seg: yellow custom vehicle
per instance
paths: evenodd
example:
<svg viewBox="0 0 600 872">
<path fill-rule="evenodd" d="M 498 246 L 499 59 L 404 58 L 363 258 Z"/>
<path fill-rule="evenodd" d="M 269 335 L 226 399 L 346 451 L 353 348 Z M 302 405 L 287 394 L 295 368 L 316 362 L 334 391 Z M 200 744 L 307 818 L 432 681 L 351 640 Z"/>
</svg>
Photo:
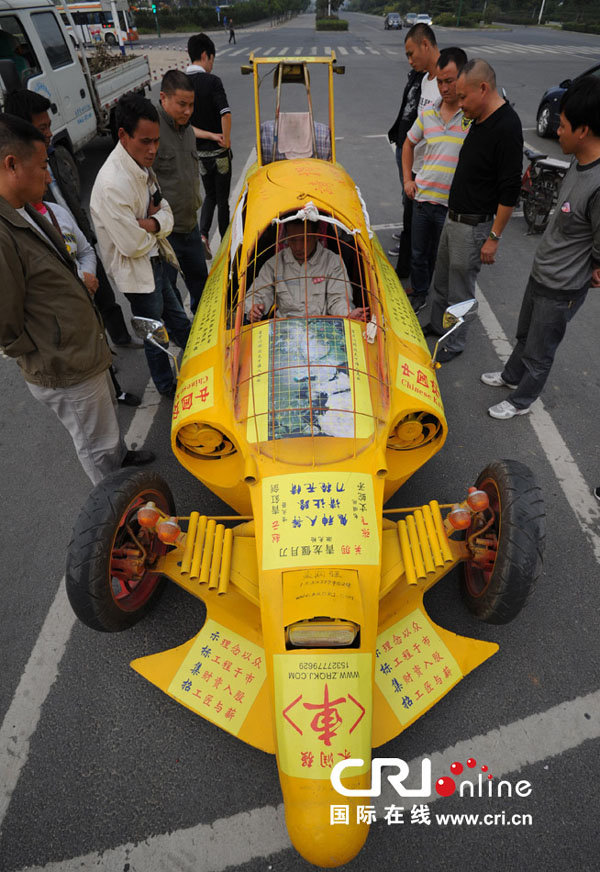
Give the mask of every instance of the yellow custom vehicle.
<svg viewBox="0 0 600 872">
<path fill-rule="evenodd" d="M 67 589 L 73 608 L 83 623 L 99 631 L 118 631 L 134 625 L 152 605 L 164 575 L 205 603 L 208 617 L 196 636 L 177 648 L 134 660 L 133 668 L 180 703 L 249 744 L 276 756 L 290 839 L 305 859 L 321 867 L 339 866 L 357 855 L 369 831 L 357 807 L 364 797 L 340 795 L 330 777 L 339 761 L 349 761 L 338 785 L 364 795 L 371 785 L 371 751 L 395 738 L 498 649 L 496 645 L 455 635 L 432 622 L 423 606 L 424 593 L 461 562 L 466 604 L 479 619 L 495 623 L 509 622 L 524 605 L 541 570 L 544 524 L 543 501 L 530 471 L 519 462 L 492 462 L 451 507 L 431 502 L 400 510 L 383 507 L 401 485 L 445 444 L 447 425 L 432 358 L 406 295 L 370 227 L 367 208 L 356 185 L 336 161 L 333 113 L 334 58 L 252 58 L 246 70 L 254 74 L 258 160 L 246 177 L 229 229 L 215 259 L 181 364 L 172 417 L 171 445 L 179 463 L 240 515 L 208 518 L 200 506 L 187 517 L 178 517 L 168 484 L 154 471 L 121 471 L 94 489 L 75 528 L 67 565 Z M 321 124 L 313 116 L 308 67 L 324 67 L 329 89 L 329 119 Z M 274 120 L 260 121 L 259 85 L 270 67 L 274 72 L 277 98 Z M 309 111 L 285 113 L 281 109 L 282 84 L 304 84 Z M 476 304 L 473 300 L 448 310 L 448 330 L 458 328 Z M 137 319 L 137 327 L 149 341 L 166 342 L 161 323 Z M 337 827 L 332 816 L 346 805 L 347 824 Z"/>
</svg>

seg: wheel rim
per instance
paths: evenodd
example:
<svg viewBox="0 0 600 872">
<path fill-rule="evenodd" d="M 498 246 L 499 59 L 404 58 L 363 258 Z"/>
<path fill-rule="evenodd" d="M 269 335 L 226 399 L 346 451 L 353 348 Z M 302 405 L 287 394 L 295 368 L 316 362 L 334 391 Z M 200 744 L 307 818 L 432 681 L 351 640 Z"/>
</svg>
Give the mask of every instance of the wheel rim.
<svg viewBox="0 0 600 872">
<path fill-rule="evenodd" d="M 472 560 L 467 560 L 464 567 L 465 586 L 469 595 L 475 599 L 482 597 L 486 592 L 492 580 L 495 564 L 495 560 L 488 566 L 482 568 Z M 487 493 L 494 516 L 493 524 L 485 530 L 484 536 L 489 539 L 491 544 L 493 539 L 497 544 L 500 540 L 501 511 L 500 496 L 496 482 L 492 479 L 487 479 L 477 484 L 479 488 Z M 475 520 L 465 533 L 467 542 L 482 526 L 480 516 L 476 516 Z"/>
<path fill-rule="evenodd" d="M 164 495 L 159 491 L 148 488 L 136 495 L 121 516 L 112 544 L 109 571 L 109 587 L 112 598 L 118 608 L 125 612 L 132 612 L 138 610 L 150 599 L 159 583 L 161 575 L 146 567 L 155 563 L 158 558 L 166 553 L 168 547 L 159 540 L 156 534 L 140 526 L 136 519 L 138 509 L 151 500 L 165 514 L 170 514 L 170 507 Z M 143 572 L 138 571 L 142 555 L 140 545 L 146 550 L 147 558 L 143 566 Z"/>
<path fill-rule="evenodd" d="M 548 132 L 549 126 L 549 116 L 550 112 L 548 106 L 545 106 L 540 112 L 538 120 L 538 133 L 543 136 Z"/>
</svg>

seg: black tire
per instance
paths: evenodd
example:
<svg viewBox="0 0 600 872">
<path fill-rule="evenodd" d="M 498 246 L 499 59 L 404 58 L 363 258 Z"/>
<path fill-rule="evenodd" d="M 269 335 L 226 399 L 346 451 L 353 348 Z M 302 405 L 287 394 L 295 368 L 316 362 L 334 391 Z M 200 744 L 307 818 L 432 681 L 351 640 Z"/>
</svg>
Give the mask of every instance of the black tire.
<svg viewBox="0 0 600 872">
<path fill-rule="evenodd" d="M 107 33 L 105 36 L 105 43 L 111 46 L 115 46 L 119 43 L 115 35 L 111 33 Z"/>
<path fill-rule="evenodd" d="M 542 494 L 530 468 L 514 460 L 503 460 L 490 463 L 477 478 L 477 486 L 488 494 L 495 517 L 493 526 L 482 534 L 483 538 L 494 533 L 497 541 L 497 554 L 487 569 L 483 569 L 468 560 L 463 565 L 462 592 L 470 611 L 480 620 L 494 624 L 507 623 L 514 619 L 527 602 L 541 573 L 545 535 L 545 512 Z M 487 511 L 483 516 L 476 516 L 473 524 L 466 532 L 467 543 L 490 516 Z"/>
<path fill-rule="evenodd" d="M 551 123 L 551 117 L 550 106 L 548 103 L 544 103 L 540 108 L 537 116 L 536 127 L 538 135 L 543 138 L 549 138 L 552 136 Z"/>
<path fill-rule="evenodd" d="M 151 571 L 150 565 L 169 549 L 156 536 L 138 525 L 136 519 L 137 508 L 151 500 L 167 515 L 175 515 L 175 505 L 170 489 L 162 477 L 150 470 L 131 471 L 126 469 L 111 475 L 93 489 L 76 522 L 68 551 L 66 571 L 66 587 L 69 600 L 77 617 L 90 628 L 106 632 L 115 632 L 129 628 L 142 619 L 156 601 L 163 586 L 163 576 Z M 141 553 L 131 531 L 149 555 L 141 579 L 119 566 L 120 577 L 113 561 L 119 559 L 118 550 L 126 547 L 135 555 Z"/>
<path fill-rule="evenodd" d="M 557 179 L 551 174 L 543 173 L 533 182 L 531 190 L 527 194 L 523 194 L 523 213 L 526 222 L 533 232 L 543 232 L 547 226 L 550 218 L 551 211 L 557 197 L 558 185 Z"/>
</svg>

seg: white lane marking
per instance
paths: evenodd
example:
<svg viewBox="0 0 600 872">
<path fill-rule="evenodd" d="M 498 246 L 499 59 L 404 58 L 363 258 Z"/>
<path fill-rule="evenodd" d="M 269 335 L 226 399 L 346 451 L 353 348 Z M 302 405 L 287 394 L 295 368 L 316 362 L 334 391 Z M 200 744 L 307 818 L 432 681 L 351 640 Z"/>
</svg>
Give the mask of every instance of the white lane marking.
<svg viewBox="0 0 600 872">
<path fill-rule="evenodd" d="M 338 46 L 337 48 L 338 52 L 342 55 L 348 55 L 348 50 L 343 46 Z"/>
<path fill-rule="evenodd" d="M 395 222 L 397 223 L 390 223 L 374 225 L 371 225 L 371 229 L 376 232 L 393 229 L 398 230 L 402 228 L 402 223 Z"/>
<path fill-rule="evenodd" d="M 294 54 L 297 55 L 301 55 L 302 53 L 302 46 L 295 50 Z"/>
<path fill-rule="evenodd" d="M 372 54 L 377 55 L 381 54 L 380 53 L 379 51 L 369 46 L 366 46 L 366 50 Z"/>
<path fill-rule="evenodd" d="M 284 47 L 283 47 L 280 52 L 280 56 L 285 56 L 286 52 L 288 52 L 289 48 L 288 46 Z"/>
<path fill-rule="evenodd" d="M 431 754 L 432 770 L 435 775 L 450 774 L 449 766 L 453 761 L 466 759 L 472 756 L 489 766 L 489 771 L 497 778 L 522 771 L 524 767 L 552 758 L 581 745 L 586 741 L 600 737 L 600 690 L 559 704 L 543 712 L 537 713 L 457 744 L 442 751 Z M 384 805 L 399 801 L 397 795 L 388 784 L 376 802 L 378 817 L 384 813 Z M 409 763 L 411 772 L 420 766 L 422 758 L 417 758 Z M 434 793 L 428 804 L 438 799 L 438 795 Z"/>
<path fill-rule="evenodd" d="M 532 406 L 531 414 L 527 416 L 537 436 L 545 455 L 553 470 L 560 486 L 579 524 L 592 547 L 596 559 L 600 564 L 600 533 L 598 533 L 598 523 L 600 519 L 600 508 L 566 444 L 540 398 Z M 477 286 L 478 296 L 480 300 L 479 313 L 482 324 L 499 358 L 504 362 L 508 359 L 512 350 L 512 344 L 508 339 L 479 286 Z M 490 392 L 490 405 L 496 402 Z"/>
<path fill-rule="evenodd" d="M 249 49 L 245 47 L 244 47 L 234 51 L 233 50 L 229 56 L 229 57 L 233 57 L 249 51 Z"/>
<path fill-rule="evenodd" d="M 359 55 L 364 55 L 364 51 L 361 50 L 361 49 L 356 46 L 353 46 L 351 47 L 354 52 Z"/>
<path fill-rule="evenodd" d="M 58 675 L 59 667 L 76 619 L 68 601 L 63 577 L 15 692 L 0 729 L 0 832 L 13 794 L 29 755 L 30 740 L 38 725 L 42 707 Z M 152 382 L 148 382 L 143 398 L 143 403 L 136 411 L 125 437 L 127 445 L 142 445 L 150 429 L 159 406 L 160 398 Z"/>
<path fill-rule="evenodd" d="M 267 56 L 276 50 L 276 47 L 271 47 L 263 51 L 263 55 L 266 56 Z"/>
<path fill-rule="evenodd" d="M 289 848 L 290 844 L 285 826 L 283 804 L 274 807 L 268 806 L 196 826 L 150 837 L 140 843 L 128 843 L 99 853 L 91 853 L 41 866 L 27 867 L 19 872 L 96 872 L 100 869 L 121 869 L 127 863 L 130 868 L 153 872 L 175 869 L 185 872 L 220 872 Z M 439 752 L 430 752 L 434 777 L 450 772 L 451 762 L 473 756 L 484 761 L 496 778 L 521 771 L 524 767 L 552 758 L 600 736 L 600 690 L 562 703 L 549 709 L 458 743 Z M 399 798 L 386 781 L 382 794 L 375 802 L 378 818 L 382 820 L 385 805 L 399 804 Z M 417 758 L 409 763 L 411 772 L 417 770 L 423 758 Z M 439 797 L 434 793 L 428 805 Z"/>
<path fill-rule="evenodd" d="M 324 49 L 324 56 L 330 56 L 331 54 L 331 46 L 325 46 Z M 316 53 L 316 47 L 315 49 L 315 55 Z"/>
</svg>

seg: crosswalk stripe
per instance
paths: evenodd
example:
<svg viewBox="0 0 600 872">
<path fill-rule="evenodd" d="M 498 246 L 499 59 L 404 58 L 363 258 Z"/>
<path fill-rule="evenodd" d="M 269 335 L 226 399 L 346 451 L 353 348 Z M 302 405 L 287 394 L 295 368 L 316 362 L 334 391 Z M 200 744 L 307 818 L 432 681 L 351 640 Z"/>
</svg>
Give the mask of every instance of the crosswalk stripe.
<svg viewBox="0 0 600 872">
<path fill-rule="evenodd" d="M 249 50 L 245 47 L 244 47 L 231 52 L 230 57 L 233 57 L 248 51 Z"/>
<path fill-rule="evenodd" d="M 369 46 L 366 46 L 367 52 L 368 50 L 371 54 L 378 55 L 381 53 L 379 51 Z"/>
<path fill-rule="evenodd" d="M 316 57 L 317 52 L 317 48 L 316 46 L 312 46 L 310 51 L 311 55 L 315 55 Z"/>
<path fill-rule="evenodd" d="M 345 47 L 341 46 L 338 46 L 337 48 L 338 52 L 342 55 L 348 55 L 348 51 Z"/>
<path fill-rule="evenodd" d="M 263 56 L 267 56 L 269 55 L 276 50 L 276 47 L 271 47 L 263 51 Z"/>
<path fill-rule="evenodd" d="M 359 55 L 364 55 L 364 51 L 361 50 L 361 49 L 356 46 L 353 46 L 351 47 L 354 52 Z"/>
<path fill-rule="evenodd" d="M 288 51 L 289 51 L 289 47 L 287 46 L 283 48 L 280 51 L 281 56 L 285 56 Z"/>
<path fill-rule="evenodd" d="M 301 55 L 302 51 L 302 46 L 295 50 L 294 54 L 297 55 Z"/>
<path fill-rule="evenodd" d="M 324 52 L 325 56 L 330 55 L 331 55 L 331 47 L 329 46 L 325 46 Z"/>
</svg>

